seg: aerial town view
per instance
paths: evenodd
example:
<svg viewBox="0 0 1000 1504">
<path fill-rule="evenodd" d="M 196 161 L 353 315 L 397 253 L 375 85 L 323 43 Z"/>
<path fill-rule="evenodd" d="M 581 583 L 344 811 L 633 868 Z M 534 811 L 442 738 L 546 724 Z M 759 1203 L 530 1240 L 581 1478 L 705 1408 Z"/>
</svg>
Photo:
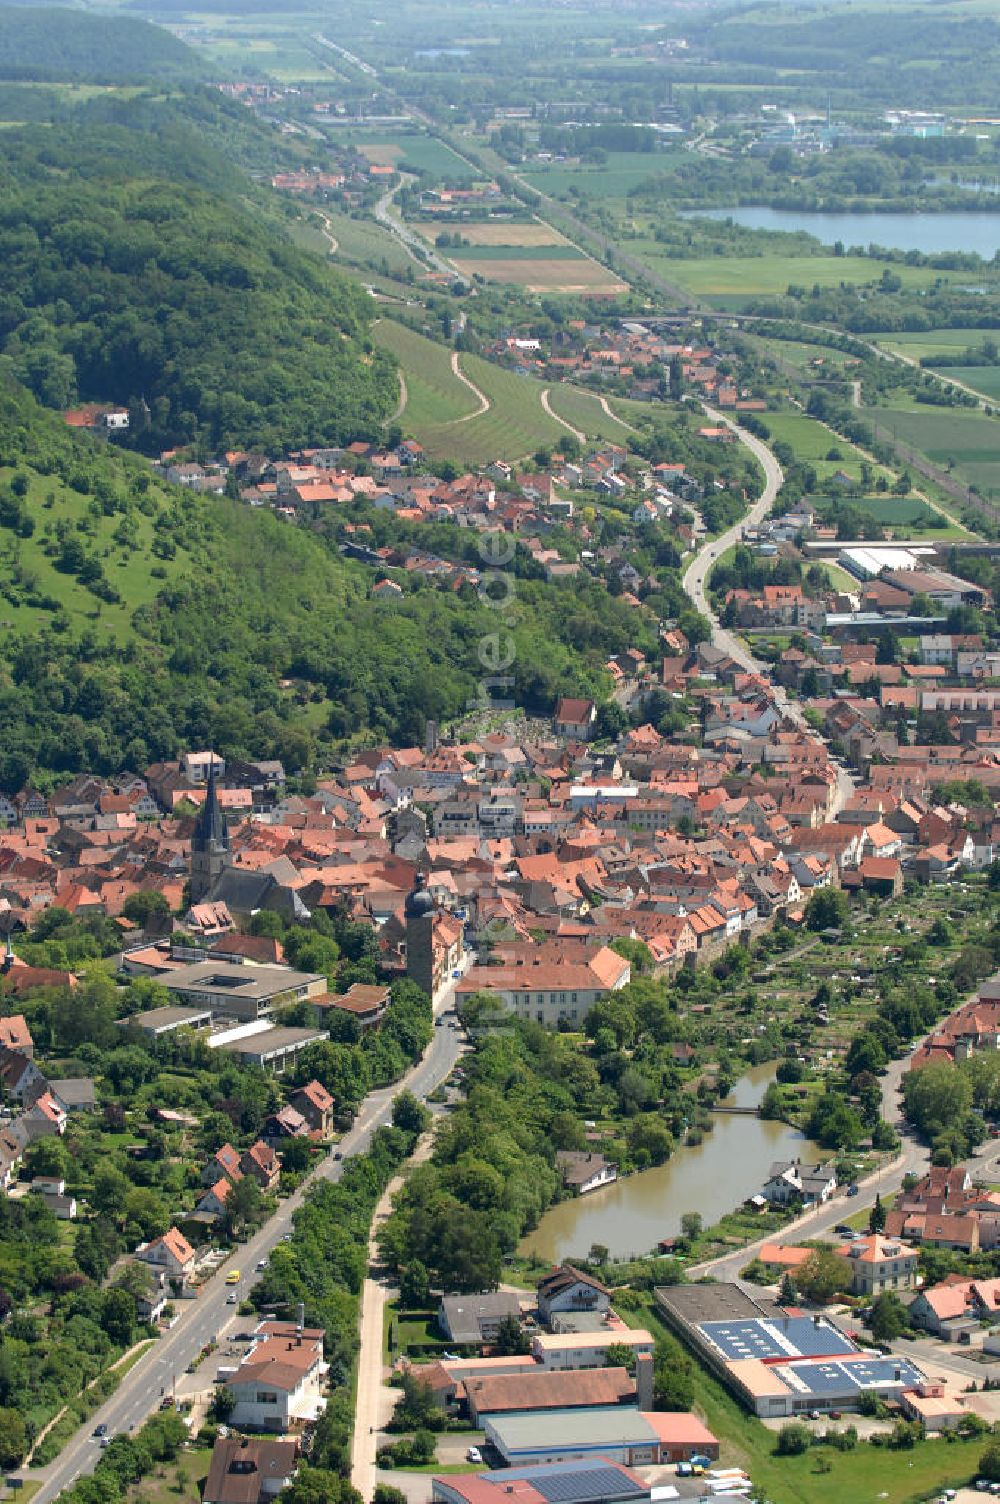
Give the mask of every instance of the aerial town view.
<svg viewBox="0 0 1000 1504">
<path fill-rule="evenodd" d="M 1000 0 L 29 0 L 0 3 L 0 1504 L 917 1504 L 1000 1495 Z"/>
</svg>

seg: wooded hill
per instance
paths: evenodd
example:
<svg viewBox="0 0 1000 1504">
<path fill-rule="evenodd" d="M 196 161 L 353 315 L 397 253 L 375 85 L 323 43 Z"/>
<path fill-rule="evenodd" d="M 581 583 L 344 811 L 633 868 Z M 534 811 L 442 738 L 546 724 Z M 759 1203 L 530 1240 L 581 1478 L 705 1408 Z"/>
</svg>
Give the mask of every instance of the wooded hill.
<svg viewBox="0 0 1000 1504">
<path fill-rule="evenodd" d="M 152 79 L 164 81 L 190 81 L 203 73 L 199 57 L 166 30 L 128 15 L 102 16 L 51 6 L 0 6 L 0 79 L 41 81 L 56 80 L 117 84 Z"/>
<path fill-rule="evenodd" d="M 427 716 L 445 721 L 464 712 L 483 676 L 478 645 L 498 628 L 498 617 L 470 590 L 417 588 L 389 608 L 368 598 L 374 571 L 343 559 L 333 544 L 259 510 L 157 484 L 142 459 L 72 431 L 12 383 L 0 383 L 0 725 L 0 787 L 13 792 L 28 779 L 83 770 L 108 773 L 174 755 L 186 745 L 212 745 L 226 755 L 280 755 L 291 771 L 329 762 L 348 733 L 405 741 L 421 737 Z M 636 613 L 587 578 L 556 588 L 528 580 L 518 581 L 513 698 L 539 713 L 550 713 L 556 694 L 606 691 L 605 661 L 637 640 Z"/>
<path fill-rule="evenodd" d="M 47 405 L 60 410 L 84 399 L 148 407 L 148 424 L 134 422 L 129 442 L 151 454 L 180 443 L 219 449 L 256 446 L 273 451 L 374 436 L 398 399 L 393 361 L 369 343 L 371 304 L 361 289 L 289 241 L 274 210 L 240 171 L 204 138 L 199 101 L 146 99 L 114 102 L 112 122 L 106 103 L 80 112 L 71 132 L 32 127 L 4 132 L 0 144 L 5 193 L 0 208 L 0 346 L 11 373 Z"/>
</svg>

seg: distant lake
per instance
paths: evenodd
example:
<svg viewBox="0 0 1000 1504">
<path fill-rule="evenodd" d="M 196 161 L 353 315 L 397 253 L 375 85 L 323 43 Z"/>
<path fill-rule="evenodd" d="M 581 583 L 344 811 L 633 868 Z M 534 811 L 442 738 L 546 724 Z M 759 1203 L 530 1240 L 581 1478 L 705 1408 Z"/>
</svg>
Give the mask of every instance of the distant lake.
<svg viewBox="0 0 1000 1504">
<path fill-rule="evenodd" d="M 992 260 L 1000 247 L 1000 214 L 984 210 L 959 210 L 939 213 L 831 212 L 786 210 L 760 206 L 745 206 L 729 209 L 708 209 L 684 212 L 686 218 L 698 217 L 724 221 L 728 219 L 741 226 L 768 231 L 806 232 L 830 247 L 839 240 L 847 247 L 874 244 L 906 252 L 912 250 L 929 254 L 956 251 L 976 252 L 986 261 Z"/>
</svg>

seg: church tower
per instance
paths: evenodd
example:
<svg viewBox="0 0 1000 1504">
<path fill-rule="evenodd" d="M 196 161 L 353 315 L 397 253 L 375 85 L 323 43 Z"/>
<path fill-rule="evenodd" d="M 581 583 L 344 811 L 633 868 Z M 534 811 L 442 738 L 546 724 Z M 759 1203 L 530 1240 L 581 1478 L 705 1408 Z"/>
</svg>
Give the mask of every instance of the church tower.
<svg viewBox="0 0 1000 1504">
<path fill-rule="evenodd" d="M 230 840 L 226 818 L 218 802 L 215 777 L 215 762 L 213 757 L 210 763 L 208 786 L 205 802 L 199 814 L 192 840 L 190 883 L 191 900 L 192 904 L 204 901 L 214 887 L 223 870 L 231 864 Z"/>
<path fill-rule="evenodd" d="M 435 906 L 434 901 L 426 886 L 427 880 L 425 874 L 417 874 L 413 891 L 407 897 L 404 908 L 406 932 L 406 970 L 407 978 L 417 984 L 433 1001 L 434 987 L 433 934 Z"/>
</svg>

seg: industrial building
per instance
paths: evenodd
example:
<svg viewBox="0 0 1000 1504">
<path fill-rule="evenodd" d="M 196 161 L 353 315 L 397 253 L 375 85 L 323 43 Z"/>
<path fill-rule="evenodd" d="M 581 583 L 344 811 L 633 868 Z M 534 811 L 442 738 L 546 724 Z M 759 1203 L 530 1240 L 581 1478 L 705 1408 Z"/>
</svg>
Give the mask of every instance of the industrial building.
<svg viewBox="0 0 1000 1504">
<path fill-rule="evenodd" d="M 754 1300 L 736 1285 L 721 1284 L 712 1286 L 660 1287 L 654 1292 L 656 1303 L 666 1321 L 746 1406 L 760 1417 L 789 1417 L 817 1410 L 856 1410 L 862 1392 L 876 1393 L 880 1398 L 898 1400 L 909 1391 L 918 1391 L 927 1383 L 921 1370 L 907 1358 L 859 1348 L 842 1330 L 823 1317 L 789 1313 L 770 1302 Z"/>
<path fill-rule="evenodd" d="M 491 1417 L 485 1420 L 486 1443 L 508 1467 L 584 1460 L 598 1457 L 630 1467 L 684 1461 L 697 1454 L 715 1460 L 719 1454 L 719 1442 L 697 1417 L 687 1412 L 648 1412 L 617 1405 L 590 1409 L 566 1409 Z"/>
</svg>

